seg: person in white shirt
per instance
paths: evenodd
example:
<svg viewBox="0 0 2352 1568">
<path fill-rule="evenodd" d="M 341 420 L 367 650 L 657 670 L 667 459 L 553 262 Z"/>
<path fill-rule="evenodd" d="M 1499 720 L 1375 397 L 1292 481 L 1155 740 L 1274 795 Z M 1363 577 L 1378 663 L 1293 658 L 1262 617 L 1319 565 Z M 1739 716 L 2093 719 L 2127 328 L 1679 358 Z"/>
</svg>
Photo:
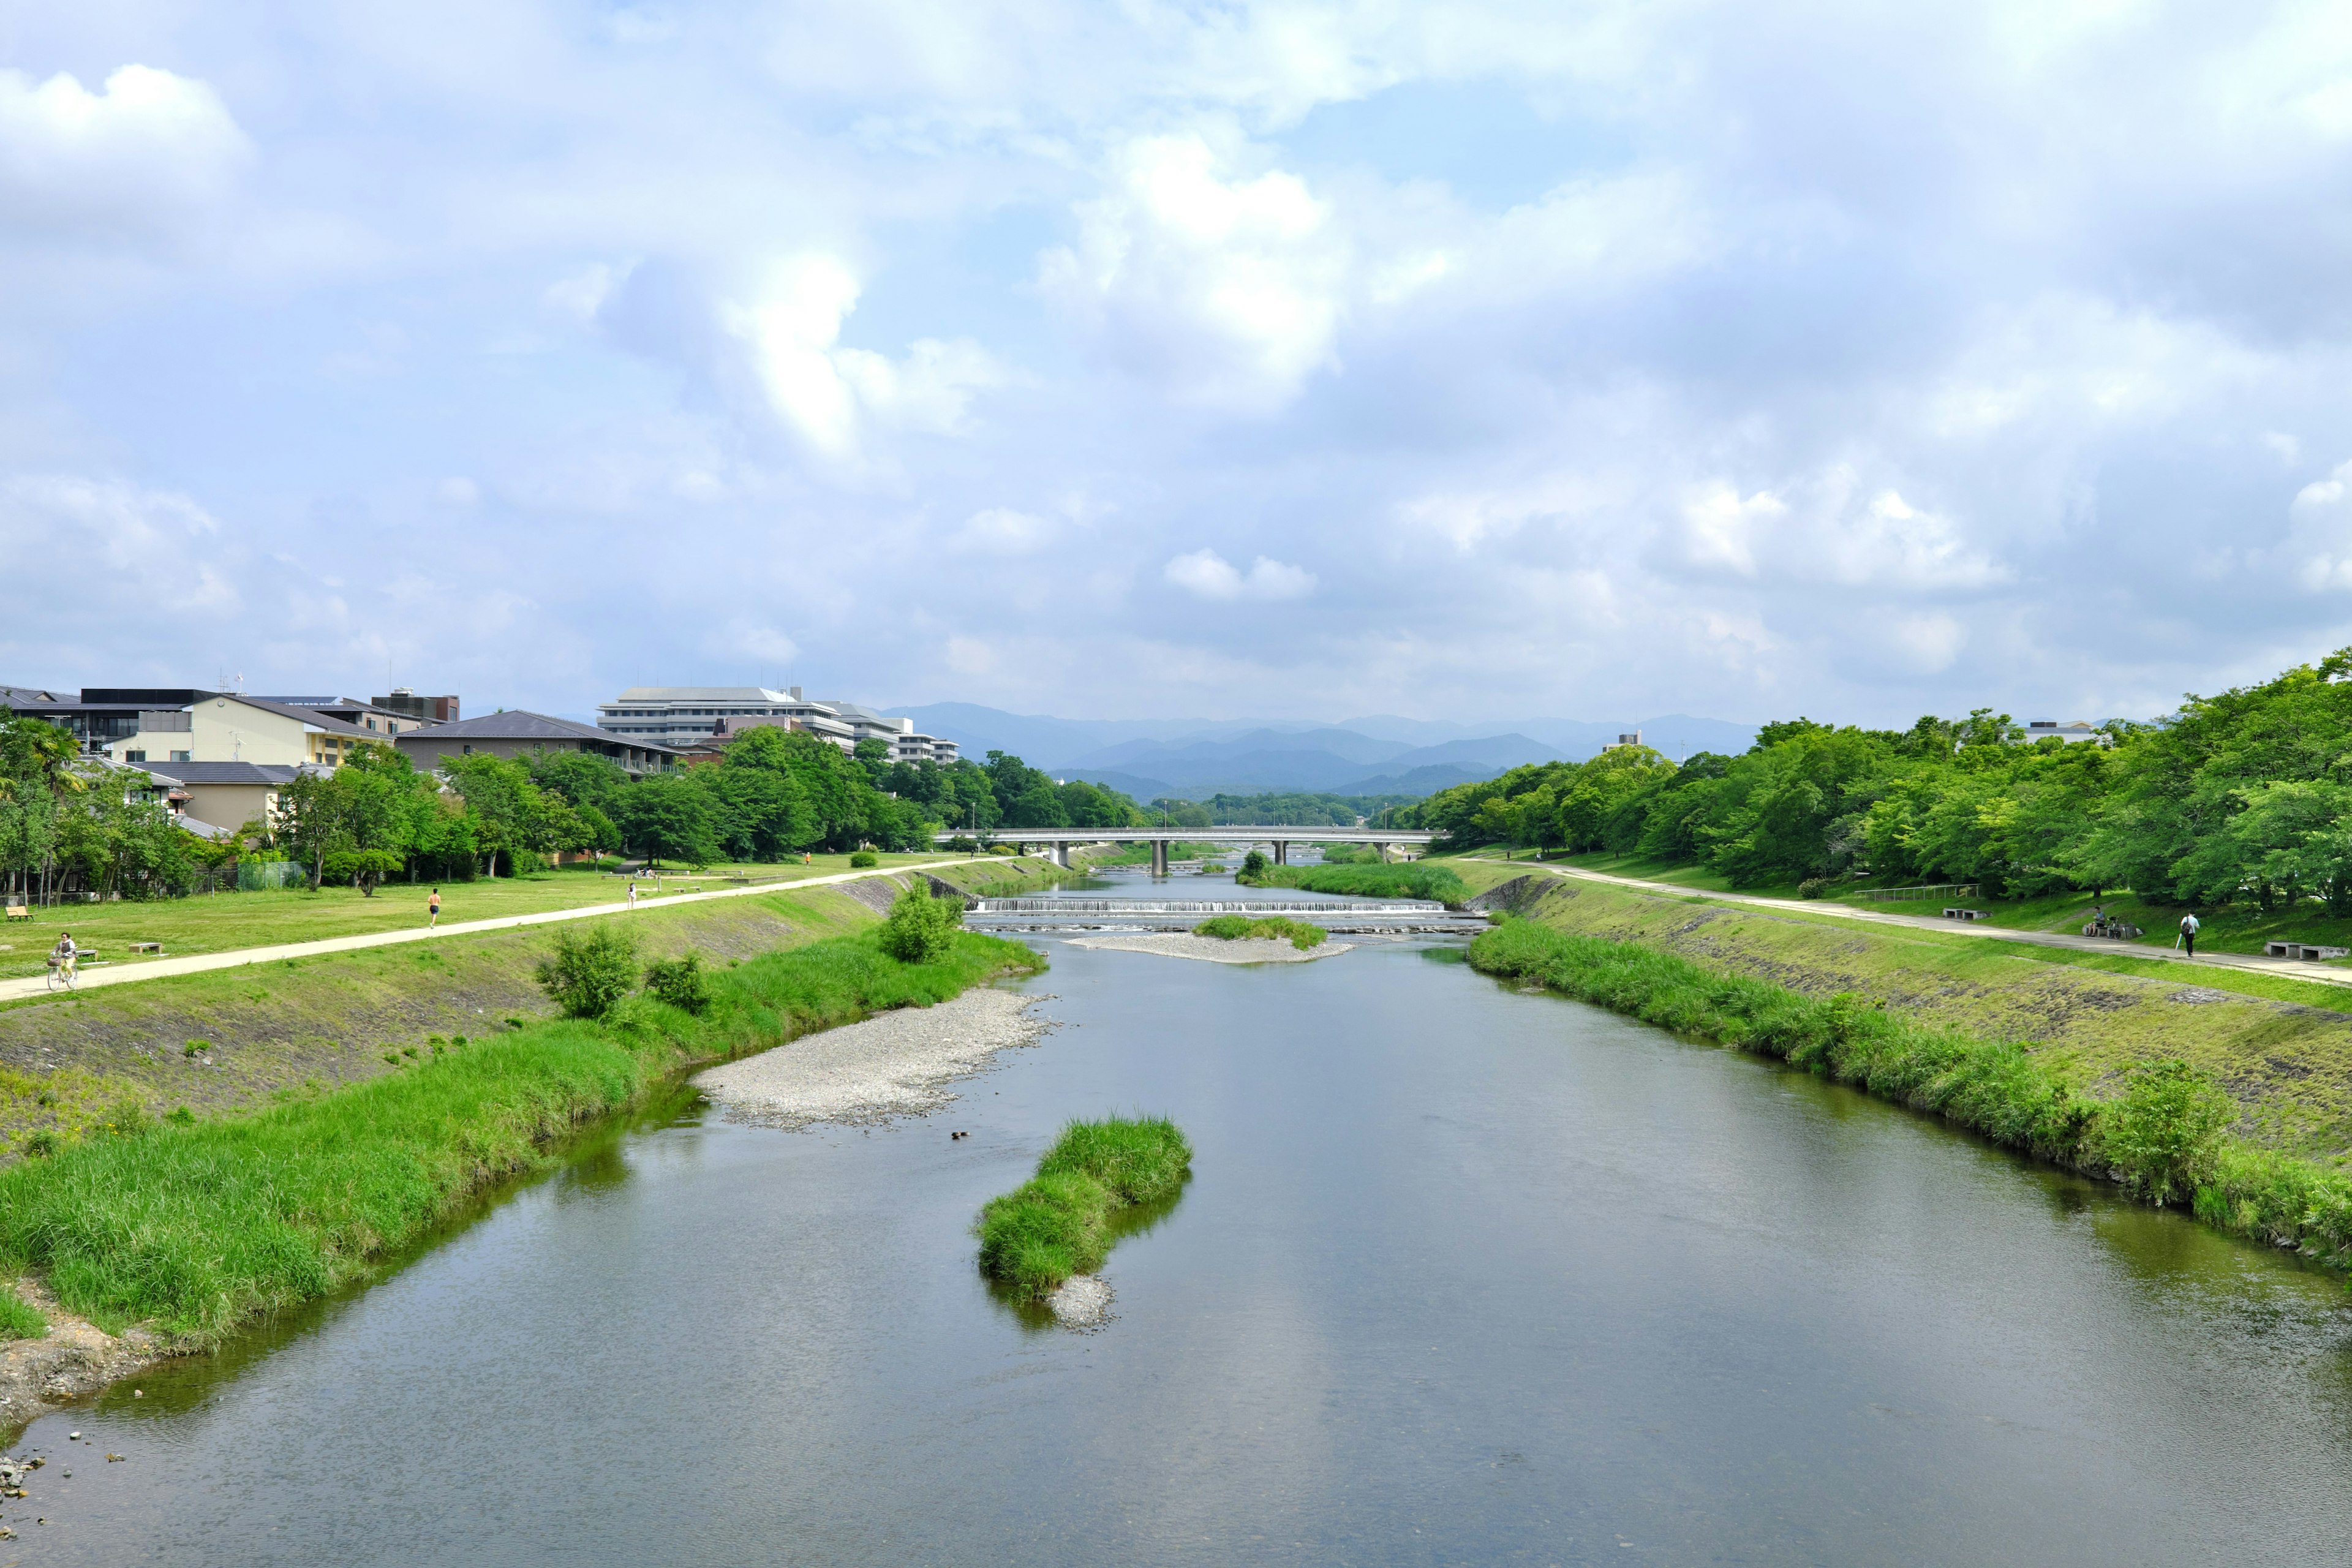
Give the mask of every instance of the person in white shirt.
<svg viewBox="0 0 2352 1568">
<path fill-rule="evenodd" d="M 2188 957 L 2193 958 L 2196 937 L 2200 927 L 2198 919 L 2193 913 L 2183 915 L 2180 924 L 2180 943 Z"/>
</svg>

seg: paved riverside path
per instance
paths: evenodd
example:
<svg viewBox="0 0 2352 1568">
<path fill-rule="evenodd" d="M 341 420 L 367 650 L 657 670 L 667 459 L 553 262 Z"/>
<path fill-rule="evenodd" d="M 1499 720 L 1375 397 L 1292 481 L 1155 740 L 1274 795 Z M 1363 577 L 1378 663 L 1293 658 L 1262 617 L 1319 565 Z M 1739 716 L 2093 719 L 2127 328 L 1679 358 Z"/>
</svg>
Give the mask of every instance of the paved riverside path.
<svg viewBox="0 0 2352 1568">
<path fill-rule="evenodd" d="M 310 941 L 255 947 L 80 971 L 77 991 L 300 957 L 466 935 L 628 912 L 632 906 L 625 901 L 584 907 Z M 667 909 L 686 904 L 827 886 L 908 872 L 989 861 L 991 857 L 963 857 L 895 867 L 863 869 L 796 879 L 782 879 L 708 892 L 671 894 L 639 902 L 637 910 Z M 45 975 L 0 983 L 0 1002 L 70 993 L 48 991 Z"/>
<path fill-rule="evenodd" d="M 1685 899 L 1692 897 L 1867 923 L 1903 927 L 1950 935 L 2179 963 L 2192 967 L 2225 967 L 2343 987 L 2352 987 L 2352 971 L 2311 962 L 2239 953 L 2202 952 L 2192 958 L 2172 949 L 2060 932 L 2035 931 L 1997 927 L 1986 923 L 1874 911 L 1825 900 L 1798 900 L 1731 893 L 1616 876 L 1581 868 L 1529 862 L 1528 866 L 1554 875 Z M 1494 864 L 1491 857 L 1476 857 Z"/>
</svg>

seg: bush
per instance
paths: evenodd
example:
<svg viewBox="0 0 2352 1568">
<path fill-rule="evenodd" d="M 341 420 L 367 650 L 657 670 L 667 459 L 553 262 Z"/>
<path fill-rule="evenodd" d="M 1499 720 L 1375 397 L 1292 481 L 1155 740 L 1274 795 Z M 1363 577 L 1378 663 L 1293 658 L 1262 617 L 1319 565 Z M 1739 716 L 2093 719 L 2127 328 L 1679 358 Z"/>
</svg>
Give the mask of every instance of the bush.
<svg viewBox="0 0 2352 1568">
<path fill-rule="evenodd" d="M 400 872 L 406 864 L 404 858 L 392 851 L 381 849 L 353 849 L 334 852 L 324 857 L 321 871 L 322 881 L 357 885 L 365 896 L 372 897 L 383 878 Z"/>
<path fill-rule="evenodd" d="M 1016 857 L 1018 852 L 1014 846 L 1002 844 L 992 844 L 988 847 L 987 853 L 997 856 Z"/>
<path fill-rule="evenodd" d="M 884 952 L 905 963 L 936 963 L 949 954 L 962 921 L 962 908 L 958 900 L 933 897 L 926 883 L 919 880 L 903 891 L 894 903 L 877 935 Z"/>
<path fill-rule="evenodd" d="M 2158 1205 L 2191 1195 L 2218 1168 L 2221 1133 L 2236 1117 L 2235 1102 L 2211 1076 L 2176 1058 L 2143 1064 L 2130 1071 L 2125 1094 L 2110 1107 L 2104 1124 L 2103 1150 L 2126 1184 Z"/>
<path fill-rule="evenodd" d="M 1818 900 L 1827 897 L 1832 883 L 1830 879 L 1818 877 L 1805 879 L 1799 884 L 1798 891 L 1801 899 Z"/>
<path fill-rule="evenodd" d="M 568 928 L 556 931 L 554 953 L 537 966 L 536 980 L 566 1017 L 594 1019 L 605 1018 L 631 993 L 637 977 L 635 934 L 618 924 L 604 922 L 579 935 Z"/>
<path fill-rule="evenodd" d="M 945 847 L 950 852 L 968 855 L 977 853 L 979 846 L 976 840 L 969 836 L 958 835 L 951 837 Z"/>
<path fill-rule="evenodd" d="M 1270 863 L 1263 852 L 1253 848 L 1244 858 L 1238 879 L 1247 881 L 1263 876 L 1269 867 Z"/>
<path fill-rule="evenodd" d="M 698 1016 L 709 1007 L 711 998 L 709 985 L 698 952 L 689 952 L 678 959 L 654 962 L 645 972 L 645 990 L 658 1001 Z M 457 1043 L 465 1043 L 462 1035 Z"/>
<path fill-rule="evenodd" d="M 854 868 L 872 868 L 878 865 L 878 858 L 873 851 L 861 849 L 852 853 L 849 858 L 849 864 Z"/>
</svg>

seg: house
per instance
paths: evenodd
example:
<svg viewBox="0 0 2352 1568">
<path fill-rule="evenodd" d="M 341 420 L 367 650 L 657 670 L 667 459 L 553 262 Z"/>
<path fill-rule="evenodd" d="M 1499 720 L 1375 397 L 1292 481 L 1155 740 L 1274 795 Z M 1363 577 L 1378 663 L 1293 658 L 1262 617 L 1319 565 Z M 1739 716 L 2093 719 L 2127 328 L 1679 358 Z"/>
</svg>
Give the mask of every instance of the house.
<svg viewBox="0 0 2352 1568">
<path fill-rule="evenodd" d="M 146 766 L 143 770 L 184 826 L 205 837 L 216 837 L 253 820 L 269 821 L 280 791 L 299 774 L 324 769 L 247 762 L 186 763 Z"/>
<path fill-rule="evenodd" d="M 443 721 L 424 717 L 403 707 L 387 706 L 375 700 L 343 697 L 300 696 L 273 696 L 261 700 L 341 720 L 366 732 L 387 738 Z M 454 706 L 456 699 L 436 699 Z"/>
<path fill-rule="evenodd" d="M 235 693 L 213 693 L 190 707 L 189 762 L 242 762 L 275 766 L 333 768 L 355 755 L 360 746 L 386 744 L 389 738 L 321 710 L 302 708 L 274 700 Z M 122 756 L 118 761 L 168 763 L 168 758 Z"/>
<path fill-rule="evenodd" d="M 622 737 L 605 730 L 523 710 L 510 710 L 403 732 L 393 742 L 419 770 L 437 769 L 441 757 L 485 754 L 514 759 L 535 753 L 572 751 L 609 757 L 633 778 L 677 766 L 679 752 L 668 746 Z"/>
<path fill-rule="evenodd" d="M 2086 742 L 2105 743 L 2106 738 L 2087 721 L 2078 721 L 2063 723 L 2047 719 L 2032 721 L 2027 726 L 2024 740 L 2029 744 L 2042 739 L 2055 737 L 2069 744 Z"/>
</svg>

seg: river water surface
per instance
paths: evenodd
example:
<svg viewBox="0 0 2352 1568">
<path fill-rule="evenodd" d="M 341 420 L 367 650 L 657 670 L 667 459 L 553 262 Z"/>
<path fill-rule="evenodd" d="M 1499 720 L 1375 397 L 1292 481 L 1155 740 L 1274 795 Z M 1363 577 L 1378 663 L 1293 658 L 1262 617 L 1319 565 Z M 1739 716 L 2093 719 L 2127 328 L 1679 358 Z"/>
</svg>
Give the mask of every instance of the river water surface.
<svg viewBox="0 0 2352 1568">
<path fill-rule="evenodd" d="M 596 1142 L 558 1175 L 518 1190 L 386 1281 L 207 1360 L 172 1365 L 29 1430 L 16 1449 L 53 1456 L 6 1563 L 598 1564 L 955 1563 L 2343 1563 L 2352 1521 L 2352 1322 L 2342 1285 L 1843 1089 L 1556 998 L 1516 994 L 1466 969 L 1456 947 L 1379 942 L 1318 963 L 1239 968 L 1053 944 L 1044 1011 L 1066 1026 L 968 1084 L 949 1111 L 886 1128 L 784 1132 L 718 1121 L 690 1102 Z M 976 1276 L 969 1223 L 983 1200 L 1023 1181 L 1066 1117 L 1140 1109 L 1173 1114 L 1196 1145 L 1195 1179 L 1171 1214 L 1113 1254 L 1116 1320 L 1088 1334 L 1024 1324 Z"/>
</svg>

